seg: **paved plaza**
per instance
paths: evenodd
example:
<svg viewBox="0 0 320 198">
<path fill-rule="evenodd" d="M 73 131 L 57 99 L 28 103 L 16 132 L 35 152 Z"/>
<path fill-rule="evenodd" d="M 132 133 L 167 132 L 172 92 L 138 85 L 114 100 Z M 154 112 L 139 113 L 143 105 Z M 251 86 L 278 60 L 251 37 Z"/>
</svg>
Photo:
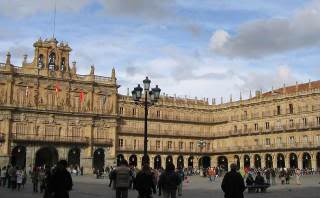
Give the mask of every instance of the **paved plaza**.
<svg viewBox="0 0 320 198">
<path fill-rule="evenodd" d="M 277 198 L 320 198 L 320 176 L 304 176 L 302 179 L 302 185 L 298 186 L 294 184 L 286 185 L 281 185 L 279 184 L 268 189 L 268 193 L 252 193 L 248 194 L 246 191 L 244 194 L 245 197 L 260 198 L 268 197 Z M 77 177 L 73 177 L 74 181 L 74 188 L 71 192 L 71 198 L 89 198 L 98 197 L 115 198 L 115 193 L 107 186 L 108 180 L 106 179 L 96 179 L 92 176 L 79 176 Z M 215 197 L 219 198 L 223 198 L 223 194 L 220 188 L 221 179 L 213 183 L 211 183 L 205 178 L 197 176 L 194 176 L 189 183 L 184 183 L 184 189 L 182 197 L 187 198 L 211 198 Z M 19 192 L 15 191 L 13 192 L 5 188 L 0 187 L 1 198 L 39 198 L 43 196 L 39 193 L 37 194 L 32 192 L 32 187 L 29 179 L 27 186 Z M 137 198 L 137 191 L 129 191 L 129 198 Z M 153 197 L 159 197 L 157 194 Z"/>
</svg>

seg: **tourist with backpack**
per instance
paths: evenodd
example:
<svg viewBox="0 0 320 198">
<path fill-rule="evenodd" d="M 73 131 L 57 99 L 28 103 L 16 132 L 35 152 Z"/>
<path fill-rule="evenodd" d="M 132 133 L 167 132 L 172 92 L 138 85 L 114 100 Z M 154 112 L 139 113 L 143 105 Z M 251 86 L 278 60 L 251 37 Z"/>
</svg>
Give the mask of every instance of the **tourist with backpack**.
<svg viewBox="0 0 320 198">
<path fill-rule="evenodd" d="M 131 177 L 132 177 L 130 169 L 128 166 L 128 162 L 126 160 L 122 160 L 120 163 L 120 166 L 118 167 L 114 170 L 113 174 L 110 175 L 110 179 L 114 182 L 114 186 L 116 191 L 116 198 L 127 198 L 128 196 L 128 190 L 130 186 Z"/>
<path fill-rule="evenodd" d="M 159 187 L 159 193 L 160 195 L 162 190 L 163 194 L 163 197 L 166 198 L 174 198 L 176 197 L 176 193 L 178 186 L 181 182 L 181 180 L 179 176 L 175 171 L 175 167 L 173 163 L 168 163 L 166 167 L 166 170 L 161 174 L 158 185 Z"/>
<path fill-rule="evenodd" d="M 154 181 L 154 175 L 151 170 L 148 163 L 145 163 L 142 169 L 137 175 L 134 181 L 134 185 L 136 190 L 138 191 L 139 197 L 140 198 L 152 198 L 152 193 L 154 194 L 156 193 L 156 189 Z"/>
</svg>

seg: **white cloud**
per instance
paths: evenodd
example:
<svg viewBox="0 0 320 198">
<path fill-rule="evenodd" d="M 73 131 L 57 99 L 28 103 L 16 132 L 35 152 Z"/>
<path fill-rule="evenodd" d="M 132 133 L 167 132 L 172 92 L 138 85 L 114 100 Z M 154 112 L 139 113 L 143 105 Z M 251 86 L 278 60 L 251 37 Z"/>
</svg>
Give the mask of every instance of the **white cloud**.
<svg viewBox="0 0 320 198">
<path fill-rule="evenodd" d="M 283 52 L 311 47 L 319 47 L 320 43 L 320 0 L 315 0 L 310 4 L 303 8 L 295 12 L 295 14 L 288 18 L 275 18 L 264 20 L 258 20 L 241 25 L 236 33 L 231 36 L 223 30 L 218 30 L 212 34 L 209 46 L 215 53 L 230 57 L 258 58 Z"/>
</svg>

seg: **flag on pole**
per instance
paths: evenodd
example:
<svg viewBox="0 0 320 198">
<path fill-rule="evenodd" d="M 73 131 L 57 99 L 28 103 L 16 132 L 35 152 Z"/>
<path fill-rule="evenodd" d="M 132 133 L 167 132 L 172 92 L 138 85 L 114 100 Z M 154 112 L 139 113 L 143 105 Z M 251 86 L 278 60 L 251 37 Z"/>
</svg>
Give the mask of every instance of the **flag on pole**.
<svg viewBox="0 0 320 198">
<path fill-rule="evenodd" d="M 84 93 L 81 89 L 80 93 L 80 97 L 79 95 L 80 101 L 81 104 L 84 100 L 84 96 L 85 97 Z"/>
</svg>

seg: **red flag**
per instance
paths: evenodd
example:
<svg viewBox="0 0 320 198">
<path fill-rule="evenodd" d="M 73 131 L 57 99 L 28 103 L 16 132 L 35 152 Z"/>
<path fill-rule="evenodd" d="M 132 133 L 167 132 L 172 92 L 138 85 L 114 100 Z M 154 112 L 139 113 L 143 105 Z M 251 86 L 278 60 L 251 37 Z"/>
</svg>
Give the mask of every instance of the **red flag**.
<svg viewBox="0 0 320 198">
<path fill-rule="evenodd" d="M 79 96 L 81 104 L 84 100 L 84 93 L 81 89 L 80 94 L 80 96 Z"/>
<path fill-rule="evenodd" d="M 56 83 L 55 88 L 55 92 L 57 93 L 61 90 L 59 85 L 60 84 Z"/>
</svg>

